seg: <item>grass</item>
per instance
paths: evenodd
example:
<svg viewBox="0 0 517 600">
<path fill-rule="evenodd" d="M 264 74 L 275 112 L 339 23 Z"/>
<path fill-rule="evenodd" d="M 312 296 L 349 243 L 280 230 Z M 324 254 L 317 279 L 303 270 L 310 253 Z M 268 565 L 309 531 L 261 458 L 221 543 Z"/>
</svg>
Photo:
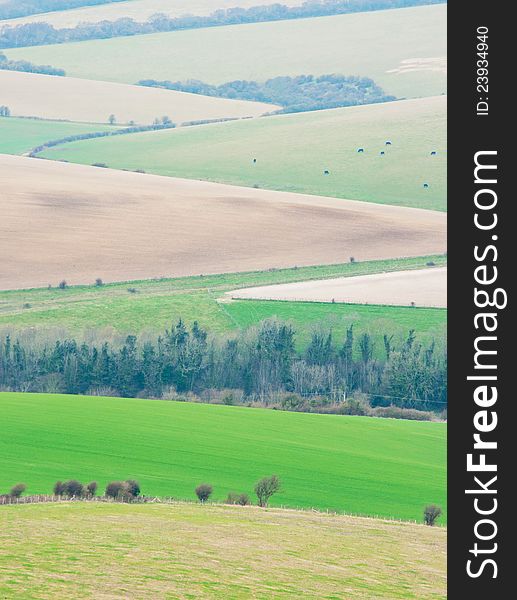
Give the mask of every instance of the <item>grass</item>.
<svg viewBox="0 0 517 600">
<path fill-rule="evenodd" d="M 273 498 L 273 505 L 326 509 L 358 514 L 420 520 L 425 504 L 434 503 L 446 508 L 446 425 L 441 423 L 297 413 L 240 407 L 153 400 L 89 397 L 43 394 L 0 393 L 0 406 L 3 428 L 0 444 L 0 480 L 6 488 L 20 481 L 27 484 L 29 493 L 50 493 L 55 481 L 76 478 L 82 481 L 97 481 L 102 489 L 109 481 L 129 478 L 139 480 L 144 494 L 195 500 L 194 488 L 204 481 L 214 486 L 214 500 L 223 500 L 230 491 L 246 492 L 252 497 L 254 483 L 263 476 L 276 473 L 283 481 L 283 491 Z"/>
<path fill-rule="evenodd" d="M 247 7 L 256 6 L 257 0 L 218 0 L 214 4 L 214 0 L 188 0 L 187 6 L 184 0 L 129 0 L 124 2 L 116 2 L 37 14 L 25 17 L 10 19 L 5 21 L 6 25 L 15 26 L 21 24 L 38 22 L 42 21 L 51 24 L 56 28 L 75 27 L 78 23 L 91 22 L 99 22 L 105 20 L 114 21 L 121 18 L 131 18 L 139 22 L 145 21 L 155 13 L 164 13 L 172 17 L 180 17 L 186 14 L 201 15 L 208 15 L 221 8 Z M 300 5 L 304 0 L 282 0 L 282 4 L 289 5 Z M 277 3 L 277 0 L 261 0 L 261 5 Z"/>
<path fill-rule="evenodd" d="M 68 597 L 76 599 L 97 598 L 121 598 L 243 599 L 346 598 L 351 600 L 368 598 L 437 600 L 446 598 L 446 530 L 415 525 L 288 511 L 233 507 L 185 505 L 50 504 L 0 507 L 0 542 L 3 552 L 0 558 L 0 597 L 7 598 L 46 599 Z"/>
<path fill-rule="evenodd" d="M 136 333 L 146 331 L 161 331 L 180 318 L 188 322 L 198 320 L 202 326 L 215 333 L 230 332 L 259 322 L 263 319 L 276 316 L 293 321 L 299 333 L 298 338 L 301 345 L 307 341 L 311 330 L 320 323 L 331 324 L 337 337 L 343 336 L 347 326 L 353 322 L 359 330 L 369 330 L 378 336 L 388 330 L 402 335 L 412 328 L 422 335 L 442 335 L 446 319 L 446 311 L 442 309 L 413 308 L 314 303 L 255 301 L 236 301 L 222 304 L 216 301 L 226 292 L 236 288 L 270 284 L 421 268 L 431 261 L 438 265 L 446 265 L 446 256 L 432 256 L 396 260 L 374 261 L 271 271 L 110 284 L 101 287 L 79 286 L 66 289 L 40 289 L 0 292 L 0 327 L 6 331 L 34 328 L 66 330 L 74 334 L 97 328 L 110 328 L 116 333 Z M 128 289 L 135 289 L 136 293 L 128 293 Z"/>
<path fill-rule="evenodd" d="M 11 117 L 7 118 L 0 118 L 0 153 L 7 154 L 23 154 L 40 145 L 48 141 L 74 135 L 107 130 L 111 128 L 109 125 L 78 123 L 63 121 L 55 121 L 25 118 L 20 118 Z"/>
<path fill-rule="evenodd" d="M 260 80 L 283 75 L 338 73 L 371 77 L 389 93 L 399 97 L 413 97 L 437 95 L 446 92 L 446 73 L 432 64 L 427 68 L 417 65 L 403 73 L 395 72 L 404 60 L 446 57 L 446 5 L 435 5 L 392 10 L 286 21 L 219 27 L 45 46 L 6 50 L 4 54 L 13 59 L 25 59 L 40 64 L 48 64 L 65 69 L 68 75 L 82 78 L 131 83 L 144 79 L 171 80 L 197 79 L 216 84 L 239 79 Z"/>
<path fill-rule="evenodd" d="M 114 168 L 139 169 L 155 174 L 205 180 L 293 192 L 298 192 L 446 211 L 446 97 L 426 99 L 278 116 L 156 132 L 150 132 L 76 142 L 46 150 L 40 156 L 86 164 L 103 162 Z M 391 147 L 384 144 L 387 140 L 392 141 Z M 364 148 L 364 153 L 358 153 L 357 148 Z"/>
</svg>

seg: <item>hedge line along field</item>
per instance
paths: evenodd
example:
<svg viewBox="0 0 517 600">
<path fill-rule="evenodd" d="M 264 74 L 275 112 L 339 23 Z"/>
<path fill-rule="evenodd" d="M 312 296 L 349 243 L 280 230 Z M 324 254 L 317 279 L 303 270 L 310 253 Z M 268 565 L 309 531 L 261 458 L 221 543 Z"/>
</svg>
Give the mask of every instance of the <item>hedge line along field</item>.
<svg viewBox="0 0 517 600">
<path fill-rule="evenodd" d="M 67 503 L 0 507 L 0 596 L 6 598 L 117 598 L 122 594 L 129 598 L 196 598 L 204 600 L 262 598 L 346 598 L 351 600 L 368 598 L 438 600 L 446 597 L 446 528 L 286 510 L 245 507 L 177 504 L 173 506 Z M 19 568 L 29 563 L 30 570 Z"/>
<path fill-rule="evenodd" d="M 419 335 L 442 336 L 446 320 L 446 310 L 438 309 L 286 302 L 248 301 L 220 302 L 227 291 L 248 287 L 336 277 L 348 277 L 376 273 L 425 268 L 426 264 L 431 262 L 438 266 L 446 265 L 446 257 L 442 255 L 407 259 L 360 262 L 335 265 L 197 277 L 129 282 L 112 284 L 70 287 L 65 290 L 45 288 L 15 291 L 0 291 L 0 331 L 11 331 L 23 329 L 60 330 L 76 335 L 95 329 L 108 329 L 115 335 L 162 331 L 180 318 L 190 324 L 196 319 L 203 328 L 215 333 L 229 332 L 248 327 L 268 318 L 276 317 L 293 322 L 298 332 L 298 340 L 301 345 L 308 341 L 312 328 L 321 323 L 332 326 L 336 337 L 344 336 L 346 327 L 355 322 L 358 331 L 369 331 L 380 336 L 385 330 L 405 335 L 409 329 L 416 329 Z"/>
<path fill-rule="evenodd" d="M 111 125 L 107 125 L 65 122 L 23 118 L 0 117 L 0 154 L 21 154 L 25 153 L 49 140 L 58 139 L 69 136 L 113 129 Z"/>
<path fill-rule="evenodd" d="M 253 117 L 277 110 L 276 106 L 262 103 L 210 97 L 155 88 L 79 79 L 70 77 L 61 77 L 20 72 L 0 70 L 1 103 L 10 107 L 12 116 L 27 116 L 48 119 L 64 119 L 74 121 L 108 124 L 110 115 L 114 115 L 118 124 L 127 126 L 131 122 L 140 125 L 151 125 L 157 117 L 169 116 L 177 125 L 190 121 L 231 118 Z M 55 135 L 51 139 L 59 139 L 60 135 Z"/>
<path fill-rule="evenodd" d="M 188 4 L 183 0 L 129 0 L 124 2 L 118 2 L 58 11 L 5 20 L 1 22 L 2 26 L 14 26 L 22 24 L 44 22 L 59 28 L 75 27 L 80 23 L 97 23 L 104 20 L 113 21 L 123 18 L 129 18 L 139 22 L 145 21 L 157 13 L 165 14 L 171 17 L 180 17 L 186 14 L 198 16 L 211 15 L 215 10 L 239 7 L 246 8 L 257 6 L 257 0 L 188 0 Z M 282 0 L 281 4 L 289 6 L 298 6 L 305 0 Z M 264 6 L 278 3 L 278 0 L 261 0 L 259 5 Z"/>
<path fill-rule="evenodd" d="M 446 92 L 446 4 L 324 17 L 189 30 L 111 39 L 6 50 L 8 58 L 29 60 L 38 64 L 46 64 L 65 69 L 68 76 L 133 84 L 143 79 L 172 80 L 196 79 L 215 84 L 241 79 L 262 80 L 278 76 L 308 74 L 317 75 L 333 73 L 370 77 L 389 94 L 402 98 L 438 95 Z M 393 35 L 393 31 L 401 31 L 402 35 Z"/>
<path fill-rule="evenodd" d="M 22 481 L 27 485 L 27 493 L 50 493 L 55 481 L 76 478 L 82 481 L 97 481 L 102 489 L 109 481 L 129 478 L 139 480 L 143 494 L 195 500 L 194 488 L 203 481 L 214 485 L 213 500 L 223 501 L 230 490 L 253 494 L 254 483 L 264 475 L 277 474 L 283 482 L 283 491 L 272 498 L 272 506 L 307 507 L 422 521 L 423 506 L 433 502 L 446 509 L 446 425 L 442 423 L 311 414 L 172 401 L 14 393 L 0 393 L 3 430 L 0 440 L 0 476 L 4 486 Z"/>
<path fill-rule="evenodd" d="M 438 210 L 446 210 L 446 96 L 269 117 L 265 118 L 134 134 L 109 139 L 101 138 L 76 142 L 43 151 L 42 157 L 86 164 L 102 162 L 113 168 L 140 169 L 155 174 L 228 183 L 246 186 Z"/>
</svg>

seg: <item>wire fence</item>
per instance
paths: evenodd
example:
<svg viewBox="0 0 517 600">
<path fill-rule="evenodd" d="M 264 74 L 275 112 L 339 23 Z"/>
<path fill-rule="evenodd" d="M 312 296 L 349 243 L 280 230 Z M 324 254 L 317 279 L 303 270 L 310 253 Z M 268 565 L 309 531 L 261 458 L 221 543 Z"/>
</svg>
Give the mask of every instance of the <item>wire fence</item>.
<svg viewBox="0 0 517 600">
<path fill-rule="evenodd" d="M 135 498 L 121 497 L 115 498 L 104 496 L 72 497 L 42 494 L 29 496 L 17 497 L 6 495 L 0 497 L 0 505 L 20 505 L 46 503 L 97 503 L 120 504 L 132 504 L 136 505 L 149 504 L 176 505 L 188 505 L 256 509 L 262 511 L 273 510 L 301 512 L 338 517 L 342 516 L 352 518 L 369 519 L 425 526 L 424 522 L 413 519 L 403 519 L 399 517 L 386 515 L 358 513 L 313 507 L 305 507 L 289 505 L 275 505 L 264 508 L 251 504 L 244 506 L 220 502 L 208 501 L 203 503 L 193 500 L 170 497 L 140 496 Z M 436 527 L 446 527 L 446 525 L 437 523 Z"/>
</svg>

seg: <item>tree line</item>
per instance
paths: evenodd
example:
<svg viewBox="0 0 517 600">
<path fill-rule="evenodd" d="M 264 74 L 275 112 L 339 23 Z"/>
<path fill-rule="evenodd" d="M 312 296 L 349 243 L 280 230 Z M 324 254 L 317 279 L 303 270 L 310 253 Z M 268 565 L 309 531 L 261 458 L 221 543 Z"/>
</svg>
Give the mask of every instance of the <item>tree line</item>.
<svg viewBox="0 0 517 600">
<path fill-rule="evenodd" d="M 224 98 L 245 100 L 269 103 L 282 106 L 282 113 L 307 111 L 391 101 L 397 99 L 393 96 L 388 95 L 371 79 L 366 77 L 326 74 L 321 76 L 307 75 L 275 77 L 264 82 L 237 80 L 218 85 L 213 85 L 197 80 L 179 81 L 173 82 L 169 81 L 141 80 L 138 85 Z"/>
<path fill-rule="evenodd" d="M 55 68 L 49 65 L 37 65 L 25 60 L 11 60 L 6 57 L 4 53 L 0 52 L 0 70 L 6 70 L 23 72 L 43 74 L 59 76 L 65 76 L 66 73 L 63 69 Z"/>
<path fill-rule="evenodd" d="M 126 1 L 124 0 L 4 0 L 0 4 L 0 19 L 9 19 L 22 17 L 36 14 L 56 11 L 60 11 L 77 8 Z"/>
<path fill-rule="evenodd" d="M 270 319 L 232 336 L 210 335 L 195 322 L 189 327 L 181 320 L 155 339 L 140 340 L 133 334 L 120 343 L 96 343 L 65 339 L 50 342 L 37 338 L 25 342 L 6 336 L 0 343 L 0 389 L 15 391 L 174 399 L 260 406 L 296 411 L 324 412 L 417 418 L 410 410 L 444 412 L 447 405 L 447 353 L 445 344 L 419 341 L 413 330 L 398 343 L 391 334 L 384 334 L 381 347 L 378 339 L 365 331 L 357 335 L 352 324 L 343 339 L 336 339 L 331 330 L 316 329 L 305 349 L 298 349 L 295 343 L 295 331 L 290 323 Z"/>
<path fill-rule="evenodd" d="M 45 22 L 37 22 L 5 27 L 0 30 L 0 48 L 10 48 L 53 44 L 163 32 L 239 24 L 275 21 L 345 14 L 349 13 L 443 3 L 446 0 L 327 0 L 323 3 L 319 0 L 309 0 L 298 6 L 289 6 L 277 4 L 244 8 L 238 7 L 218 10 L 207 16 L 196 16 L 190 15 L 173 17 L 160 13 L 154 14 L 146 22 L 139 22 L 129 18 L 121 18 L 114 21 L 107 21 L 78 23 L 75 27 L 58 29 Z"/>
</svg>

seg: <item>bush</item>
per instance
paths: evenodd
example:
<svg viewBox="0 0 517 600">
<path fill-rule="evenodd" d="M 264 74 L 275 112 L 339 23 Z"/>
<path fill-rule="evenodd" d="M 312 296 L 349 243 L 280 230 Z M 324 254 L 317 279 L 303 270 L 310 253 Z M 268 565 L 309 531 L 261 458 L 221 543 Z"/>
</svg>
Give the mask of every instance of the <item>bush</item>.
<svg viewBox="0 0 517 600">
<path fill-rule="evenodd" d="M 123 482 L 119 481 L 109 482 L 105 490 L 105 497 L 118 498 L 122 494 L 123 488 Z"/>
<path fill-rule="evenodd" d="M 200 484 L 197 488 L 196 486 L 195 492 L 200 502 L 204 503 L 205 502 L 206 502 L 211 495 L 213 491 L 213 487 L 209 484 Z"/>
<path fill-rule="evenodd" d="M 424 523 L 429 526 L 434 526 L 436 521 L 442 513 L 442 509 L 440 507 L 433 504 L 434 505 L 429 505 L 425 507 L 424 512 Z"/>
<path fill-rule="evenodd" d="M 227 497 L 225 504 L 238 505 L 244 506 L 250 504 L 250 500 L 248 495 L 244 493 L 239 494 L 234 492 L 230 492 Z"/>
<path fill-rule="evenodd" d="M 58 496 L 62 496 L 65 494 L 66 490 L 65 484 L 61 481 L 57 481 L 54 486 L 53 491 L 54 495 Z"/>
<path fill-rule="evenodd" d="M 19 483 L 12 487 L 9 495 L 14 498 L 19 498 L 25 491 L 27 487 L 24 483 Z"/>
<path fill-rule="evenodd" d="M 255 487 L 255 493 L 258 499 L 258 505 L 265 508 L 267 507 L 271 496 L 278 492 L 280 490 L 281 486 L 279 478 L 275 475 L 270 476 L 272 477 L 265 477 L 258 481 Z"/>
<path fill-rule="evenodd" d="M 58 288 L 62 290 L 65 290 L 67 288 L 67 284 L 66 280 L 62 280 L 58 285 Z"/>
<path fill-rule="evenodd" d="M 104 285 L 103 282 L 104 281 L 100 278 L 97 278 L 95 281 L 95 287 L 100 287 Z"/>
<path fill-rule="evenodd" d="M 84 494 L 84 488 L 83 484 L 76 480 L 70 480 L 64 483 L 65 495 L 69 497 L 82 497 Z"/>
<path fill-rule="evenodd" d="M 140 495 L 141 491 L 140 486 L 138 482 L 134 480 L 126 480 L 124 483 L 126 484 L 126 488 L 125 488 L 128 495 L 134 498 L 138 497 Z"/>
<path fill-rule="evenodd" d="M 126 499 L 130 500 L 136 498 L 140 494 L 141 490 L 138 482 L 134 480 L 127 480 L 125 481 L 115 481 L 108 484 L 105 491 L 105 496 L 117 499 Z"/>
<path fill-rule="evenodd" d="M 90 482 L 86 487 L 86 491 L 88 496 L 93 498 L 96 494 L 98 487 L 98 486 L 97 482 Z"/>
<path fill-rule="evenodd" d="M 376 417 L 402 419 L 422 421 L 429 421 L 434 419 L 435 417 L 434 413 L 427 411 L 422 411 L 415 409 L 411 409 L 394 406 L 383 407 L 379 406 L 371 410 L 371 415 Z"/>
</svg>

